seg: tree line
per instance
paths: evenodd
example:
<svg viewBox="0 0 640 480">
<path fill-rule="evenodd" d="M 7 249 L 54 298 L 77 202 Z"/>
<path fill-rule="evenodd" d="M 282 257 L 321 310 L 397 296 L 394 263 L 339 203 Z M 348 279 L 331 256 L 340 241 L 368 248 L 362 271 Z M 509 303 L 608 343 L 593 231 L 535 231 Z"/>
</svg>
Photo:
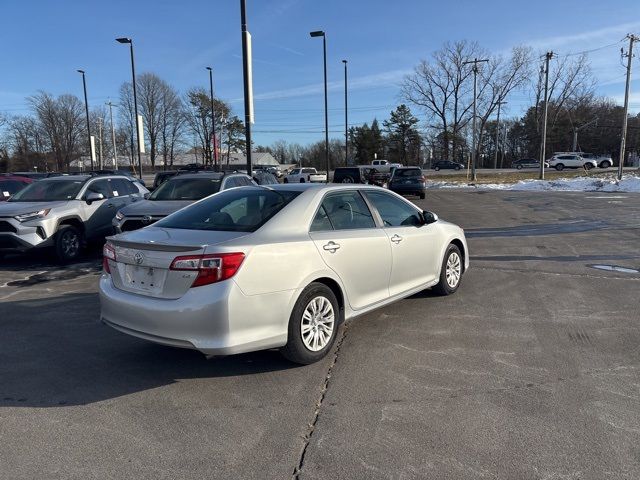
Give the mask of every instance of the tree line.
<svg viewBox="0 0 640 480">
<path fill-rule="evenodd" d="M 0 171 L 12 170 L 67 171 L 74 160 L 90 156 L 84 103 L 74 95 L 66 94 L 55 96 L 43 90 L 27 98 L 29 114 L 13 116 L 0 115 Z M 160 165 L 171 167 L 178 154 L 192 148 L 200 163 L 215 163 L 211 109 L 211 97 L 204 88 L 194 87 L 182 94 L 154 73 L 144 73 L 137 76 L 136 85 L 139 113 L 143 118 L 145 144 L 149 161 L 153 167 Z M 96 161 L 101 157 L 105 168 L 111 165 L 115 152 L 121 165 L 123 160 L 134 168 L 136 161 L 136 126 L 132 83 L 126 82 L 121 85 L 114 113 L 115 147 L 114 151 L 111 133 L 111 115 L 106 105 L 94 106 L 89 113 L 89 122 L 92 134 L 96 139 Z M 228 103 L 218 98 L 214 98 L 216 141 L 219 163 L 228 162 L 232 152 L 245 150 L 244 124 L 233 112 Z"/>
</svg>

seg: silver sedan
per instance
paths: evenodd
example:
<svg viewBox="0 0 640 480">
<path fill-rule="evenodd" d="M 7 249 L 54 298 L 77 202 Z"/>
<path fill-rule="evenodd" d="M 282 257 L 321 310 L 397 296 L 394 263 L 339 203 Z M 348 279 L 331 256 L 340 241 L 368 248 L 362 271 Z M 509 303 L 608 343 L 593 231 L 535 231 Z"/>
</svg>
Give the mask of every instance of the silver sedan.
<svg viewBox="0 0 640 480">
<path fill-rule="evenodd" d="M 290 184 L 265 187 L 243 187 L 217 193 L 171 215 L 149 227 L 108 238 L 104 248 L 104 272 L 100 281 L 101 321 L 122 332 L 161 344 L 196 349 L 208 355 L 224 355 L 278 347 L 288 359 L 305 365 L 321 359 L 332 348 L 340 323 L 430 287 L 443 296 L 455 292 L 470 261 L 463 229 L 439 219 L 434 213 L 420 211 L 414 204 L 389 191 L 375 186 Z"/>
</svg>

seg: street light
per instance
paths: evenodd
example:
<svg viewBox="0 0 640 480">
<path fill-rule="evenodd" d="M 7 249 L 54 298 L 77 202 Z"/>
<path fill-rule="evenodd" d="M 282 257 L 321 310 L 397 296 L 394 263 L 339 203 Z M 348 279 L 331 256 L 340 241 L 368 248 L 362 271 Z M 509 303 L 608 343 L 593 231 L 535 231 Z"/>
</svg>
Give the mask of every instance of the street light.
<svg viewBox="0 0 640 480">
<path fill-rule="evenodd" d="M 136 80 L 134 58 L 133 43 L 131 38 L 121 37 L 116 39 L 116 41 L 122 44 L 130 44 L 130 55 L 131 61 L 132 79 L 134 102 L 134 108 L 135 116 L 134 120 L 136 127 L 136 133 L 138 145 L 137 146 L 138 165 L 139 171 L 139 178 L 142 179 L 142 167 L 140 147 L 141 143 L 140 135 L 140 131 L 138 121 L 138 108 L 137 101 Z"/>
<path fill-rule="evenodd" d="M 345 116 L 345 165 L 349 165 L 348 154 L 348 97 L 347 74 L 347 60 L 341 60 L 344 65 L 344 94 Z"/>
<path fill-rule="evenodd" d="M 87 126 L 88 138 L 89 150 L 88 150 L 90 159 L 91 171 L 94 167 L 93 160 L 93 151 L 91 141 L 91 130 L 90 125 L 89 110 L 87 96 L 87 92 L 85 75 L 85 71 L 79 69 L 76 71 L 82 75 L 84 95 L 85 106 Z"/>
<path fill-rule="evenodd" d="M 217 144 L 215 124 L 214 96 L 213 90 L 213 86 L 212 67 L 205 67 L 209 71 L 210 89 L 211 112 L 212 122 L 212 139 L 209 140 L 212 141 L 213 155 L 212 159 L 217 167 L 218 162 Z"/>
<path fill-rule="evenodd" d="M 325 154 L 327 173 L 326 182 L 329 183 L 329 177 L 330 173 L 329 164 L 329 149 L 328 126 L 328 113 L 327 90 L 327 69 L 326 46 L 326 36 L 324 31 L 314 31 L 309 33 L 311 37 L 323 37 L 323 49 L 324 71 L 324 94 L 325 116 Z"/>
</svg>

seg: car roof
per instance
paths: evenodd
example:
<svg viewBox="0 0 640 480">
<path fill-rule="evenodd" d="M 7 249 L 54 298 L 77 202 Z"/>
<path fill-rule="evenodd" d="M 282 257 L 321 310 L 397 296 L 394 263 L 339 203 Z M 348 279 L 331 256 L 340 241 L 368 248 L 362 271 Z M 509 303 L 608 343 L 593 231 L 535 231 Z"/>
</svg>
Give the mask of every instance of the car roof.
<svg viewBox="0 0 640 480">
<path fill-rule="evenodd" d="M 32 182 L 35 181 L 31 178 L 19 175 L 7 174 L 0 174 L 0 181 L 3 180 L 10 180 L 25 181 Z"/>
<path fill-rule="evenodd" d="M 202 178 L 221 179 L 225 176 L 229 176 L 223 173 L 217 172 L 191 172 L 189 173 L 181 173 L 172 177 L 166 181 L 171 181 L 179 179 L 193 179 Z"/>
</svg>

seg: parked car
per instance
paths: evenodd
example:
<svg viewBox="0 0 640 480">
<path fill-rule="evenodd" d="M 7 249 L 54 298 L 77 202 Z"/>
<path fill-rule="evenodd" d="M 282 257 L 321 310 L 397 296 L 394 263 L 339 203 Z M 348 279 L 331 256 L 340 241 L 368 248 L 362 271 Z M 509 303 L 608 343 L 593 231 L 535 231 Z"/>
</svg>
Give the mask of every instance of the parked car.
<svg viewBox="0 0 640 480">
<path fill-rule="evenodd" d="M 176 170 L 166 170 L 168 171 L 163 171 L 155 173 L 153 184 L 150 190 L 154 190 L 163 183 L 170 178 L 180 173 L 180 171 Z"/>
<path fill-rule="evenodd" d="M 540 161 L 536 159 L 521 159 L 512 162 L 512 168 L 520 169 L 525 168 L 540 168 Z M 549 163 L 545 161 L 544 165 L 546 169 L 549 167 Z"/>
<path fill-rule="evenodd" d="M 577 154 L 555 154 L 549 162 L 549 165 L 559 171 L 561 171 L 565 168 L 583 168 L 587 170 L 597 167 L 597 162 L 592 159 L 587 159 Z"/>
<path fill-rule="evenodd" d="M 24 188 L 28 185 L 34 182 L 34 180 L 30 178 L 12 175 L 0 175 L 0 201 L 5 201 L 13 195 Z"/>
<path fill-rule="evenodd" d="M 465 168 L 464 164 L 458 162 L 447 160 L 441 160 L 433 163 L 432 168 L 437 171 L 443 169 L 449 169 L 460 170 Z"/>
<path fill-rule="evenodd" d="M 420 167 L 401 167 L 395 169 L 389 181 L 388 186 L 389 190 L 390 190 L 401 195 L 416 195 L 423 199 L 426 197 L 426 179 Z"/>
<path fill-rule="evenodd" d="M 67 175 L 59 172 L 34 172 L 28 171 L 30 172 L 12 172 L 12 175 L 29 178 L 33 180 L 39 180 L 45 178 L 49 178 L 58 176 Z"/>
<path fill-rule="evenodd" d="M 253 172 L 253 179 L 257 185 L 270 185 L 279 184 L 279 182 L 275 175 L 266 170 L 260 170 Z"/>
<path fill-rule="evenodd" d="M 196 350 L 212 355 L 225 355 L 278 347 L 287 358 L 302 365 L 320 360 L 332 349 L 340 323 L 431 287 L 440 295 L 454 294 L 470 262 L 463 229 L 438 219 L 436 214 L 419 210 L 414 204 L 387 190 L 367 185 L 306 185 L 292 184 L 269 187 L 247 187 L 222 191 L 175 213 L 147 228 L 110 237 L 104 247 L 104 272 L 100 279 L 101 321 L 119 331 L 157 343 Z"/>
<path fill-rule="evenodd" d="M 53 247 L 60 261 L 69 261 L 78 257 L 81 253 L 86 241 L 101 239 L 113 233 L 111 221 L 116 211 L 138 198 L 142 198 L 149 190 L 123 176 L 70 175 L 43 179 L 32 183 L 0 205 L 0 253 L 13 252 L 26 252 L 36 248 Z"/>
<path fill-rule="evenodd" d="M 273 167 L 267 167 L 266 170 L 270 173 L 274 175 L 278 178 L 281 178 L 283 175 L 283 173 L 280 168 L 276 166 L 271 166 Z"/>
<path fill-rule="evenodd" d="M 596 161 L 598 167 L 603 168 L 608 168 L 613 166 L 613 161 L 611 155 L 601 155 L 589 153 L 579 153 L 583 158 Z"/>
<path fill-rule="evenodd" d="M 333 176 L 333 183 L 354 183 L 367 184 L 371 182 L 373 174 L 378 172 L 376 170 L 370 167 L 358 166 L 353 167 L 339 167 L 335 169 Z"/>
<path fill-rule="evenodd" d="M 146 188 L 146 185 L 143 179 L 135 176 L 128 171 L 124 170 L 118 170 L 103 169 L 99 170 L 86 171 L 86 174 L 101 175 L 119 175 L 127 177 L 129 180 L 134 181 L 139 183 Z"/>
<path fill-rule="evenodd" d="M 398 163 L 391 163 L 386 160 L 381 159 L 379 160 L 372 160 L 371 167 L 381 173 L 390 173 L 393 168 L 402 167 L 402 165 Z"/>
<path fill-rule="evenodd" d="M 225 189 L 242 186 L 255 185 L 249 176 L 242 174 L 227 174 L 223 172 L 200 172 L 177 175 L 164 182 L 145 199 L 126 206 L 118 211 L 112 221 L 113 227 L 117 233 L 134 230 L 145 227 L 184 207 L 201 199 Z"/>
<path fill-rule="evenodd" d="M 315 168 L 296 168 L 291 171 L 284 179 L 284 183 L 323 183 L 327 181 L 327 174 L 322 173 L 318 173 Z"/>
</svg>

